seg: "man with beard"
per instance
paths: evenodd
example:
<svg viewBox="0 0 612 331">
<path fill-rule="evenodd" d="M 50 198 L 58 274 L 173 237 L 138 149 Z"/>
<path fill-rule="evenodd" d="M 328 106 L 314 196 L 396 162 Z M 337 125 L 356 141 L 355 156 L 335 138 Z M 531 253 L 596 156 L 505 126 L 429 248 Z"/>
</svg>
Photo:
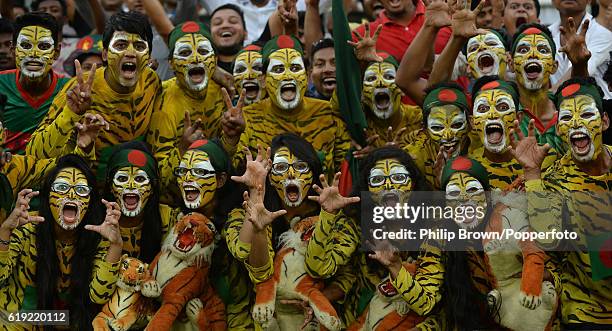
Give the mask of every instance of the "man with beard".
<svg viewBox="0 0 612 331">
<path fill-rule="evenodd" d="M 212 41 L 215 45 L 217 50 L 217 66 L 229 73 L 233 72 L 233 64 L 235 59 L 242 48 L 245 41 L 248 35 L 243 11 L 238 6 L 231 4 L 226 4 L 214 10 L 211 16 L 210 22 Z"/>
<path fill-rule="evenodd" d="M 101 115 L 110 125 L 110 129 L 101 133 L 96 140 L 96 151 L 97 161 L 102 166 L 97 168 L 97 174 L 101 179 L 105 174 L 105 166 L 112 147 L 120 143 L 136 139 L 143 139 L 148 129 L 152 114 L 156 106 L 156 98 L 161 88 L 161 83 L 154 71 L 147 66 L 151 50 L 152 31 L 146 16 L 136 12 L 115 14 L 109 21 L 103 35 L 103 47 L 102 58 L 108 65 L 91 72 L 85 80 L 79 64 L 77 64 L 77 77 L 73 78 L 56 97 L 47 116 L 33 136 L 27 147 L 27 153 L 42 158 L 57 157 L 66 143 L 73 139 L 67 129 L 73 127 L 75 122 L 80 121 L 85 111 Z"/>
<path fill-rule="evenodd" d="M 12 22 L 4 18 L 0 18 L 0 71 L 15 69 L 15 60 L 13 52 L 11 51 L 12 41 L 14 30 Z"/>
<path fill-rule="evenodd" d="M 310 72 L 310 87 L 306 94 L 306 96 L 324 100 L 330 100 L 336 87 L 336 71 L 335 58 L 334 43 L 333 39 L 325 38 L 315 43 L 311 49 L 311 58 L 310 63 L 311 67 Z"/>
<path fill-rule="evenodd" d="M 16 20 L 12 41 L 17 69 L 3 72 L 0 76 L 0 90 L 8 97 L 3 113 L 3 121 L 6 131 L 5 147 L 14 153 L 23 154 L 30 137 L 45 117 L 54 98 L 62 88 L 68 79 L 55 73 L 51 67 L 59 54 L 59 32 L 57 23 L 52 16 L 42 13 L 25 14 Z M 66 128 L 74 128 L 74 123 Z"/>
</svg>

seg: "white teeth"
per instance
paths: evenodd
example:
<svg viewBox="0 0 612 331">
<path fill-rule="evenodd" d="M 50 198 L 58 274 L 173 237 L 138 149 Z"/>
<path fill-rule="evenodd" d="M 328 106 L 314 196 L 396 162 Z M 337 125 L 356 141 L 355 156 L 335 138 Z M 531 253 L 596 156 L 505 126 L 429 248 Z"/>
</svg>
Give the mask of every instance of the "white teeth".
<svg viewBox="0 0 612 331">
<path fill-rule="evenodd" d="M 244 83 L 243 86 L 245 88 L 254 87 L 258 87 L 258 85 L 254 83 L 248 82 L 250 83 Z"/>
<path fill-rule="evenodd" d="M 583 133 L 574 133 L 576 134 L 572 134 L 571 138 L 574 139 L 579 139 L 586 138 L 589 136 Z"/>
<path fill-rule="evenodd" d="M 223 32 L 221 35 L 221 37 L 231 37 L 232 35 L 232 33 L 228 31 L 229 32 Z"/>
</svg>

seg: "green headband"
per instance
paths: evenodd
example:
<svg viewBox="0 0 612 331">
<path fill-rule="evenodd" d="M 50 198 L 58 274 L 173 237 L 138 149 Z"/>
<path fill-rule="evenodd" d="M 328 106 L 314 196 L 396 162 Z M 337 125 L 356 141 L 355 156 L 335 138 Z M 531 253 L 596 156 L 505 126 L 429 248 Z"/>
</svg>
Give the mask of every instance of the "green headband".
<svg viewBox="0 0 612 331">
<path fill-rule="evenodd" d="M 602 112 L 604 110 L 602 97 L 598 88 L 598 86 L 591 82 L 585 81 L 582 79 L 573 79 L 569 80 L 563 88 L 558 90 L 555 95 L 555 105 L 558 111 L 561 103 L 564 99 L 575 97 L 579 95 L 586 95 L 590 96 L 594 99 L 598 109 Z"/>
<path fill-rule="evenodd" d="M 114 154 L 108 161 L 107 166 L 108 173 L 107 174 L 107 178 L 118 168 L 134 166 L 145 171 L 150 178 L 158 178 L 154 158 L 150 154 L 137 149 L 122 149 Z"/>
<path fill-rule="evenodd" d="M 301 45 L 298 39 L 293 36 L 285 35 L 281 35 L 272 39 L 265 44 L 262 51 L 263 62 L 266 63 L 270 55 L 274 52 L 278 50 L 287 48 L 294 49 L 303 55 L 303 50 Z"/>
<path fill-rule="evenodd" d="M 190 150 L 193 149 L 199 150 L 205 152 L 208 156 L 212 165 L 217 172 L 228 172 L 228 157 L 226 153 L 222 147 L 218 144 L 212 140 L 198 140 L 193 142 L 189 148 Z"/>
<path fill-rule="evenodd" d="M 444 190 L 450 179 L 452 175 L 458 172 L 463 172 L 468 174 L 472 176 L 478 180 L 484 187 L 485 191 L 489 191 L 489 185 L 488 172 L 480 163 L 473 159 L 468 158 L 463 156 L 457 156 L 447 162 L 442 172 L 441 179 L 441 184 L 442 190 Z"/>
<path fill-rule="evenodd" d="M 423 103 L 423 117 L 425 120 L 428 116 L 432 108 L 450 104 L 455 105 L 462 109 L 467 115 L 470 109 L 467 98 L 464 92 L 457 88 L 445 86 L 441 86 L 430 91 L 426 96 Z"/>
<path fill-rule="evenodd" d="M 516 109 L 518 109 L 520 104 L 518 92 L 511 84 L 504 80 L 498 79 L 489 82 L 481 86 L 480 89 L 473 94 L 474 101 L 480 93 L 487 90 L 491 90 L 495 89 L 502 90 L 506 92 L 511 95 L 515 104 Z"/>
<path fill-rule="evenodd" d="M 546 33 L 540 28 L 537 26 L 533 26 L 526 29 L 519 34 L 513 41 L 511 49 L 512 55 L 514 55 L 517 46 L 519 41 L 526 36 L 531 35 L 537 34 L 542 36 L 546 38 L 552 50 L 553 58 L 554 59 L 556 55 L 556 45 L 554 41 L 551 36 Z"/>
<path fill-rule="evenodd" d="M 191 21 L 187 21 L 175 27 L 170 33 L 168 39 L 168 43 L 170 56 L 172 56 L 174 49 L 175 44 L 178 39 L 185 35 L 190 34 L 200 34 L 210 41 L 212 44 L 212 40 L 209 29 L 203 24 L 198 22 Z"/>
</svg>

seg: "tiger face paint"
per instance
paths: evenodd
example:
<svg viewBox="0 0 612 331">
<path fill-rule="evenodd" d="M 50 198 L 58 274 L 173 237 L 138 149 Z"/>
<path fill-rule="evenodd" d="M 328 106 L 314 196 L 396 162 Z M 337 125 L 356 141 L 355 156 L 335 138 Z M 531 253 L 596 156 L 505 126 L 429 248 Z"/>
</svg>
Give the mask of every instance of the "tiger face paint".
<svg viewBox="0 0 612 331">
<path fill-rule="evenodd" d="M 17 37 L 15 48 L 15 54 L 16 64 L 22 74 L 29 79 L 34 80 L 42 80 L 46 78 L 50 71 L 53 63 L 57 58 L 59 54 L 56 50 L 56 46 L 52 34 L 51 30 L 38 26 L 27 26 L 22 28 Z"/>
<path fill-rule="evenodd" d="M 218 186 L 215 170 L 207 153 L 196 149 L 192 149 L 187 151 L 182 158 L 179 166 L 175 171 L 178 184 L 181 189 L 184 202 L 186 207 L 193 210 L 207 206 L 213 199 Z"/>
<path fill-rule="evenodd" d="M 286 147 L 280 147 L 273 156 L 272 168 L 269 177 L 270 182 L 283 202 L 286 207 L 299 207 L 306 198 L 313 183 L 313 173 L 307 162 L 300 160 Z"/>
<path fill-rule="evenodd" d="M 383 159 L 376 162 L 374 166 L 370 171 L 368 179 L 368 188 L 372 195 L 373 200 L 377 205 L 382 206 L 394 207 L 398 204 L 407 202 L 408 198 L 408 192 L 412 190 L 413 186 L 411 175 L 405 166 L 395 159 Z"/>
<path fill-rule="evenodd" d="M 488 75 L 499 75 L 500 77 L 504 77 L 506 71 L 507 61 L 506 50 L 502 40 L 495 34 L 489 31 L 488 33 L 475 36 L 469 39 L 467 46 L 467 59 L 469 67 L 470 75 L 475 79 Z"/>
<path fill-rule="evenodd" d="M 514 69 L 516 75 L 517 83 L 529 90 L 537 90 L 543 88 L 548 88 L 550 77 L 556 70 L 556 64 L 551 46 L 546 38 L 537 34 L 532 34 L 524 36 L 518 43 L 513 55 Z"/>
<path fill-rule="evenodd" d="M 59 226 L 65 230 L 73 230 L 80 224 L 87 212 L 90 201 L 90 195 L 91 189 L 83 172 L 75 167 L 68 167 L 59 171 L 51 186 L 51 190 L 49 194 L 49 202 L 52 215 Z"/>
<path fill-rule="evenodd" d="M 301 54 L 294 49 L 283 48 L 276 51 L 270 55 L 266 73 L 265 86 L 267 93 L 274 105 L 282 110 L 288 111 L 293 110 L 300 105 L 304 97 L 307 87 L 307 76 Z"/>
<path fill-rule="evenodd" d="M 508 148 L 510 140 L 510 131 L 513 127 L 514 120 L 517 118 L 515 104 L 511 95 L 505 91 L 500 89 L 482 90 L 477 96 L 474 102 L 472 119 L 473 123 L 472 130 L 478 133 L 485 149 L 492 153 L 503 153 Z"/>
<path fill-rule="evenodd" d="M 447 206 L 452 207 L 455 211 L 463 209 L 464 212 L 455 212 L 455 223 L 461 228 L 469 230 L 474 229 L 484 222 L 485 215 L 484 211 L 486 210 L 488 205 L 485 191 L 483 186 L 475 177 L 463 172 L 457 172 L 451 176 L 446 186 L 445 191 Z M 472 213 L 467 213 L 468 206 L 475 211 Z M 477 208 L 483 212 L 476 212 Z"/>
<path fill-rule="evenodd" d="M 375 116 L 380 119 L 388 119 L 393 115 L 396 109 L 399 109 L 402 95 L 401 92 L 395 83 L 396 69 L 391 63 L 381 62 L 383 63 L 373 63 L 365 71 L 362 89 L 362 102 L 369 107 Z"/>
<path fill-rule="evenodd" d="M 107 68 L 110 74 L 110 78 L 119 83 L 122 87 L 131 88 L 135 86 L 139 79 L 140 75 L 148 63 L 149 57 L 149 44 L 137 34 L 129 33 L 122 31 L 115 31 L 108 47 L 107 56 Z"/>
<path fill-rule="evenodd" d="M 603 124 L 602 118 L 595 101 L 590 95 L 578 95 L 564 99 L 559 106 L 559 112 L 557 126 L 557 133 L 562 139 L 571 149 L 572 157 L 579 162 L 586 162 L 597 159 L 602 150 L 603 140 L 602 136 Z"/>
<path fill-rule="evenodd" d="M 431 108 L 430 113 L 427 119 L 427 130 L 430 138 L 440 146 L 444 150 L 445 158 L 454 157 L 460 154 L 468 132 L 468 126 L 465 113 L 457 105 L 448 104 L 446 105 Z M 454 148 L 452 155 L 449 151 Z"/>
<path fill-rule="evenodd" d="M 180 37 L 175 43 L 171 61 L 171 65 L 177 77 L 177 80 L 182 87 L 194 92 L 200 92 L 206 90 L 209 80 L 213 76 L 216 66 L 216 57 L 211 42 L 201 34 L 191 33 Z"/>
<path fill-rule="evenodd" d="M 237 56 L 234 63 L 233 75 L 234 79 L 234 85 L 239 96 L 244 89 L 245 93 L 245 104 L 251 104 L 261 100 L 265 92 L 263 87 L 264 83 L 265 75 L 263 75 L 263 61 L 262 56 L 259 52 L 253 51 L 244 51 Z"/>
<path fill-rule="evenodd" d="M 112 188 L 112 192 L 116 200 L 119 204 L 123 215 L 129 217 L 134 217 L 138 216 L 146 205 L 150 196 L 152 190 L 152 186 L 148 174 L 143 170 L 137 167 L 131 166 L 118 168 L 113 177 Z"/>
</svg>

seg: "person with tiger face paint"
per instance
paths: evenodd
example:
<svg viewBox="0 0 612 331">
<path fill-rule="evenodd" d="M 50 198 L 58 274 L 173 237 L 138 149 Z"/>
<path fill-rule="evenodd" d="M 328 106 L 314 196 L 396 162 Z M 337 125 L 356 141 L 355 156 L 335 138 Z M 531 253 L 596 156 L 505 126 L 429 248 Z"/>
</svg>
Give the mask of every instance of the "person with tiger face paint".
<svg viewBox="0 0 612 331">
<path fill-rule="evenodd" d="M 233 72 L 234 86 L 239 96 L 245 90 L 245 105 L 249 105 L 257 102 L 266 97 L 266 91 L 264 88 L 265 75 L 263 73 L 263 67 L 261 51 L 261 47 L 253 44 L 246 47 L 238 53 L 234 61 Z"/>
<path fill-rule="evenodd" d="M 52 16 L 42 13 L 32 13 L 19 17 L 15 23 L 15 29 L 13 34 L 11 51 L 15 54 L 16 69 L 4 71 L 0 74 L 0 89 L 7 98 L 3 111 L 3 120 L 6 134 L 5 145 L 12 153 L 23 154 L 27 144 L 32 135 L 46 115 L 55 97 L 60 91 L 68 79 L 56 73 L 51 66 L 58 56 L 60 51 L 58 25 Z"/>
<path fill-rule="evenodd" d="M 480 34 L 468 39 L 464 52 L 466 57 L 469 74 L 473 79 L 478 79 L 484 76 L 496 75 L 501 77 L 505 77 L 507 68 L 508 54 L 504 36 L 499 31 L 492 29 L 488 29 L 486 34 Z"/>
<path fill-rule="evenodd" d="M 612 147 L 602 144 L 602 136 L 609 127 L 611 121 L 603 108 L 602 92 L 593 78 L 571 78 L 560 86 L 555 95 L 555 103 L 560 115 L 555 130 L 569 147 L 565 155 L 543 172 L 540 166 L 550 145 L 541 146 L 535 143 L 533 120 L 529 126 L 529 136 L 519 134 L 519 139 L 513 143 L 513 154 L 524 168 L 529 202 L 528 211 L 530 226 L 536 231 L 575 231 L 579 238 L 570 243 L 557 240 L 537 240 L 544 249 L 556 249 L 554 257 L 560 266 L 559 279 L 555 279 L 560 295 L 561 322 L 566 329 L 609 329 L 612 325 L 612 316 L 608 308 L 612 302 L 612 282 L 609 276 L 609 266 L 605 261 L 605 242 L 610 240 L 609 200 L 612 183 Z"/>
<path fill-rule="evenodd" d="M 91 330 L 91 322 L 95 314 L 95 309 L 90 303 L 87 290 L 92 270 L 92 261 L 96 253 L 105 256 L 104 262 L 108 268 L 118 268 L 122 242 L 118 230 L 119 208 L 117 204 L 100 200 L 94 187 L 95 179 L 85 160 L 75 155 L 68 155 L 59 159 L 55 168 L 49 173 L 40 192 L 41 204 L 38 216 L 28 215 L 29 200 L 39 193 L 28 190 L 19 194 L 18 211 L 5 220 L 0 227 L 0 280 L 2 284 L 0 296 L 0 306 L 3 311 L 13 312 L 30 307 L 34 309 L 70 309 L 70 328 L 84 330 Z M 0 316 L 0 323 L 10 330 L 21 330 L 19 325 L 3 320 L 6 316 Z M 103 252 L 95 252 L 101 236 L 111 243 Z M 102 203 L 106 204 L 106 218 L 103 213 Z M 103 281 L 107 282 L 113 280 L 109 274 Z"/>
</svg>

